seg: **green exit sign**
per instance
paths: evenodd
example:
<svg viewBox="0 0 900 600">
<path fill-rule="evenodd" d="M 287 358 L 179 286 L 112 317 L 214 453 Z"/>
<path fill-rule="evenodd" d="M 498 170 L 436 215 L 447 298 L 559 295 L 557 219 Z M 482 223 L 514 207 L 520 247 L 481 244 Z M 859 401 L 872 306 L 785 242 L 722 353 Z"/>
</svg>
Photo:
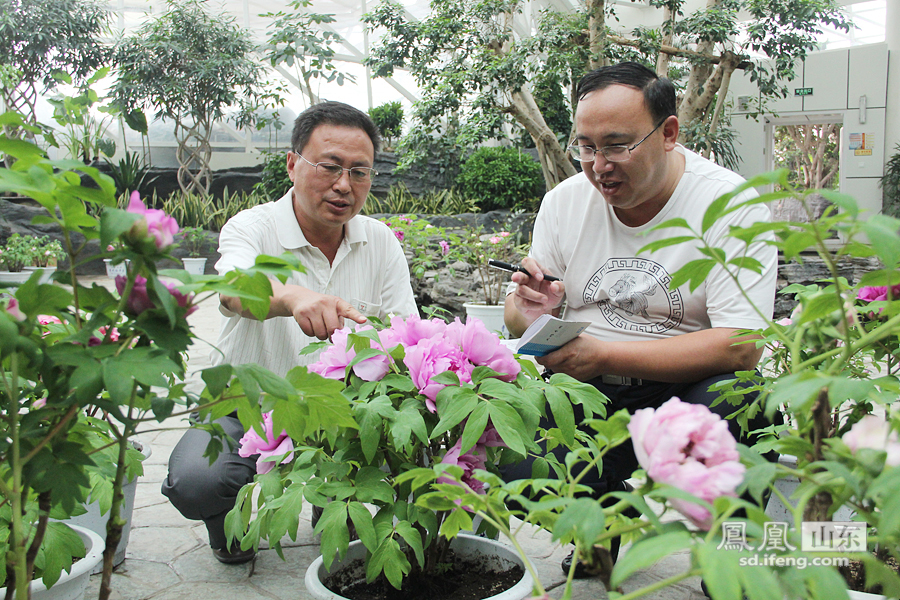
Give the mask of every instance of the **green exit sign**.
<svg viewBox="0 0 900 600">
<path fill-rule="evenodd" d="M 813 87 L 806 87 L 804 88 L 795 88 L 795 96 L 806 96 L 813 95 Z"/>
</svg>

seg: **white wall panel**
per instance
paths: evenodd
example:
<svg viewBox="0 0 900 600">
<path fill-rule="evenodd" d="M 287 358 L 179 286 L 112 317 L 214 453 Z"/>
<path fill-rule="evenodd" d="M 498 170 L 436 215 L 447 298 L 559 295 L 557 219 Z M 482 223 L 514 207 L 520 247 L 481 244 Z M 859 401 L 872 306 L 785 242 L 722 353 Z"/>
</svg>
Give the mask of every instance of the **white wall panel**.
<svg viewBox="0 0 900 600">
<path fill-rule="evenodd" d="M 813 94 L 803 97 L 803 111 L 843 110 L 847 108 L 847 93 L 849 53 L 847 49 L 813 53 L 807 56 L 804 66 L 803 86 L 797 85 L 795 81 L 789 86 L 792 94 L 796 88 L 813 88 Z"/>
</svg>

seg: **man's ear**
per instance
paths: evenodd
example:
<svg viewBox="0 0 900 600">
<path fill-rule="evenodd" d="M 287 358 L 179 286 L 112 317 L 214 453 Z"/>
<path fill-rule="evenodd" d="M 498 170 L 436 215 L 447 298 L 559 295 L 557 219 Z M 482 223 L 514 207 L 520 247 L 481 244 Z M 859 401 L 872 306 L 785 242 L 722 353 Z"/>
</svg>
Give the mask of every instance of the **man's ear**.
<svg viewBox="0 0 900 600">
<path fill-rule="evenodd" d="M 661 127 L 663 131 L 664 139 L 664 143 L 666 151 L 670 151 L 673 150 L 677 142 L 678 136 L 680 131 L 678 118 L 673 115 L 668 117 Z"/>
<path fill-rule="evenodd" d="M 287 171 L 290 179 L 293 183 L 295 175 L 294 171 L 298 158 L 295 152 L 291 151 L 287 152 L 286 165 Z"/>
</svg>

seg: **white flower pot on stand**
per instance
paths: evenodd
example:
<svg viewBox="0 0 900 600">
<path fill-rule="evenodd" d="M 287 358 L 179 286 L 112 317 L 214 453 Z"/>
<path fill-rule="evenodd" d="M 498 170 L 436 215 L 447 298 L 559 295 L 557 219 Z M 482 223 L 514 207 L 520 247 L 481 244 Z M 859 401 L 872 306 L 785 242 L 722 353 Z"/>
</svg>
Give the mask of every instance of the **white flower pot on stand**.
<svg viewBox="0 0 900 600">
<path fill-rule="evenodd" d="M 0 282 L 10 284 L 17 286 L 26 282 L 32 274 L 32 271 L 24 270 L 19 272 L 0 271 Z"/>
<path fill-rule="evenodd" d="M 508 331 L 504 322 L 504 312 L 505 308 L 503 304 L 495 305 L 473 304 L 466 303 L 464 306 L 466 310 L 467 318 L 476 318 L 482 321 L 488 330 L 499 334 L 503 338 L 508 337 Z"/>
<path fill-rule="evenodd" d="M 127 260 L 117 264 L 112 264 L 112 259 L 103 259 L 106 266 L 107 277 L 112 279 L 118 276 L 127 276 L 127 266 L 131 262 Z"/>
<path fill-rule="evenodd" d="M 78 533 L 84 543 L 87 555 L 73 564 L 69 573 L 63 571 L 58 581 L 49 590 L 44 584 L 42 580 L 33 580 L 30 586 L 31 600 L 83 600 L 92 569 L 101 562 L 104 545 L 103 540 L 94 531 L 75 525 L 68 525 Z M 1 588 L 0 597 L 5 597 L 6 588 Z"/>
<path fill-rule="evenodd" d="M 203 275 L 205 271 L 205 266 L 207 259 L 204 257 L 186 257 L 181 259 L 185 270 L 192 275 Z"/>
<path fill-rule="evenodd" d="M 510 547 L 502 543 L 482 537 L 460 534 L 451 541 L 451 548 L 462 560 L 477 560 L 490 569 L 502 571 L 516 565 L 524 568 L 524 576 L 510 589 L 483 600 L 521 600 L 532 595 L 534 581 L 520 556 Z M 331 573 L 336 572 L 353 561 L 364 559 L 367 551 L 363 543 L 358 540 L 350 544 L 345 558 L 334 562 L 330 571 L 326 570 L 321 555 L 306 570 L 305 582 L 307 590 L 316 600 L 341 600 L 345 598 L 329 590 L 322 582 Z M 358 572 L 354 571 L 347 579 L 365 581 L 365 573 L 362 563 L 358 563 Z"/>
</svg>

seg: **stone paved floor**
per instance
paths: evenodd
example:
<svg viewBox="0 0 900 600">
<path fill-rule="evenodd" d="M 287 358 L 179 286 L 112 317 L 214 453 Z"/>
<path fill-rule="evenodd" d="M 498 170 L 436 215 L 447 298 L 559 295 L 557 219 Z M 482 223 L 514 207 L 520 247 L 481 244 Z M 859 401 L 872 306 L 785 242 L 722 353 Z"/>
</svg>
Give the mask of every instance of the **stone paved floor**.
<svg viewBox="0 0 900 600">
<path fill-rule="evenodd" d="M 273 550 L 263 549 L 252 563 L 228 567 L 216 561 L 208 547 L 205 527 L 201 523 L 183 518 L 160 493 L 160 483 L 165 477 L 168 457 L 187 424 L 179 418 L 173 418 L 156 427 L 145 427 L 139 438 L 150 444 L 153 453 L 144 464 L 144 474 L 138 482 L 132 530 L 125 561 L 114 572 L 112 583 L 112 600 L 305 600 L 312 597 L 305 590 L 303 580 L 307 566 L 318 556 L 318 542 L 309 523 L 309 506 L 304 507 L 297 542 L 286 540 L 283 561 Z M 536 566 L 541 580 L 553 598 L 561 597 L 564 580 L 559 564 L 569 550 L 551 542 L 547 533 L 538 532 L 522 536 L 521 542 Z M 189 365 L 192 372 L 209 365 L 209 350 L 218 333 L 218 313 L 215 302 L 209 299 L 190 318 L 195 333 L 200 339 L 191 353 Z M 626 591 L 648 585 L 688 569 L 688 557 L 683 553 L 669 557 L 630 579 L 625 586 Z M 694 578 L 644 597 L 660 600 L 705 600 L 699 589 L 699 578 Z M 573 600 L 585 600 L 607 597 L 602 584 L 596 579 L 577 581 L 574 587 Z M 100 575 L 93 575 L 85 598 L 95 598 L 99 589 Z M 103 285 L 112 284 L 106 277 L 92 278 Z"/>
</svg>

